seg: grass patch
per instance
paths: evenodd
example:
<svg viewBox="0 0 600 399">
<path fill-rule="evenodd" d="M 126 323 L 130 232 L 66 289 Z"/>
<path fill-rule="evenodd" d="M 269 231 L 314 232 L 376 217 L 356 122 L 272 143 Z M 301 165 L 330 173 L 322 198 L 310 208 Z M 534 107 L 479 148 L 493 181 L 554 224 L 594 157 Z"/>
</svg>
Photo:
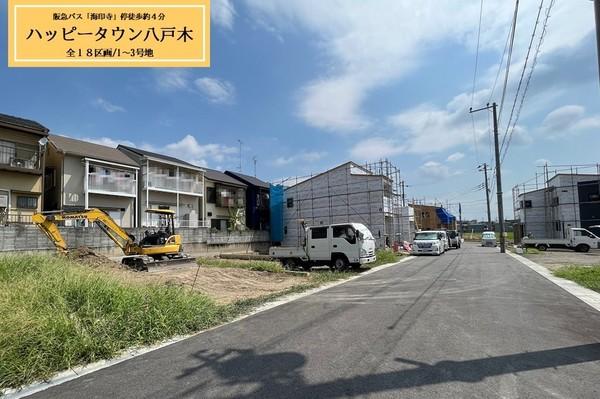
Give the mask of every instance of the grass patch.
<svg viewBox="0 0 600 399">
<path fill-rule="evenodd" d="M 556 270 L 553 273 L 555 276 L 571 280 L 582 286 L 593 290 L 600 293 L 600 265 L 586 266 L 579 266 L 569 265 Z"/>
<path fill-rule="evenodd" d="M 234 268 L 245 269 L 255 271 L 265 271 L 275 273 L 283 273 L 284 270 L 280 262 L 276 261 L 245 260 L 228 259 L 209 258 L 200 258 L 196 261 L 199 265 L 207 267 L 228 268 Z"/>
<path fill-rule="evenodd" d="M 235 316 L 230 308 L 218 304 L 209 297 L 173 286 L 144 284 L 123 281 L 111 276 L 72 263 L 65 259 L 53 256 L 0 256 L 0 346 L 0 389 L 18 387 L 36 380 L 46 379 L 59 371 L 83 364 L 113 357 L 126 348 L 151 344 L 176 335 L 187 334 L 219 324 Z"/>
<path fill-rule="evenodd" d="M 80 365 L 114 357 L 127 348 L 149 345 L 174 336 L 188 334 L 221 324 L 249 311 L 253 308 L 283 295 L 302 292 L 330 282 L 356 275 L 350 272 L 313 272 L 307 277 L 306 282 L 283 291 L 257 298 L 242 300 L 226 305 L 220 305 L 207 296 L 176 286 L 127 281 L 100 271 L 82 266 L 57 256 L 19 256 L 0 256 L 0 355 L 0 389 L 15 388 L 37 381 L 47 379 L 59 371 Z"/>
<path fill-rule="evenodd" d="M 363 265 L 363 267 L 371 268 L 374 267 L 389 263 L 393 263 L 399 261 L 402 256 L 400 253 L 395 253 L 391 250 L 376 250 L 376 261 L 368 264 Z"/>
</svg>

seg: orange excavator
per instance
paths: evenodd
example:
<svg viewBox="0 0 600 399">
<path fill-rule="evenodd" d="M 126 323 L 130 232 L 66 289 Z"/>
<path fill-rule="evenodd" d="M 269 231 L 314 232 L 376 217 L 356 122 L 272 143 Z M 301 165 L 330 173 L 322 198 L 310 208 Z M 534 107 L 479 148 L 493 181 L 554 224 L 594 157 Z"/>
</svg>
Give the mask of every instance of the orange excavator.
<svg viewBox="0 0 600 399">
<path fill-rule="evenodd" d="M 68 246 L 61 234 L 57 223 L 69 220 L 83 220 L 96 225 L 124 252 L 122 263 L 137 270 L 147 270 L 149 265 L 157 265 L 175 261 L 193 261 L 194 259 L 183 252 L 181 235 L 175 233 L 174 222 L 175 213 L 171 210 L 150 209 L 145 212 L 158 216 L 160 229 L 153 233 L 146 231 L 146 236 L 137 242 L 134 236 L 128 233 L 111 218 L 107 213 L 100 209 L 94 208 L 80 211 L 57 211 L 38 213 L 34 214 L 32 218 L 33 223 L 39 227 L 55 246 L 59 252 L 68 252 Z"/>
</svg>

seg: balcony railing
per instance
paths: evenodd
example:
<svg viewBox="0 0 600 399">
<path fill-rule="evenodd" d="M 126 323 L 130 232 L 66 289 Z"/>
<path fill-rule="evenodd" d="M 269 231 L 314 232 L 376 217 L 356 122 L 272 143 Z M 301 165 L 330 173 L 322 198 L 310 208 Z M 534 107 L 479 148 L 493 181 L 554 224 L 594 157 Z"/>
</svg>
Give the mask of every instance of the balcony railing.
<svg viewBox="0 0 600 399">
<path fill-rule="evenodd" d="M 21 144 L 2 141 L 0 144 L 0 165 L 6 165 L 11 167 L 34 170 L 40 169 L 39 154 L 38 147 Z"/>
<path fill-rule="evenodd" d="M 99 173 L 90 173 L 88 176 L 88 189 L 91 191 L 101 191 L 116 194 L 120 193 L 130 195 L 136 195 L 136 178 L 101 174 Z"/>
<path fill-rule="evenodd" d="M 177 191 L 186 193 L 203 194 L 203 186 L 201 176 L 183 172 L 179 172 L 179 180 L 177 177 L 176 173 L 165 173 L 164 169 L 153 168 L 151 167 L 149 172 L 146 176 L 146 183 L 149 188 L 162 189 L 164 190 Z"/>
<path fill-rule="evenodd" d="M 32 224 L 32 213 L 24 214 L 17 212 L 13 211 L 9 212 L 0 209 L 0 226 L 6 226 L 10 224 Z"/>
</svg>

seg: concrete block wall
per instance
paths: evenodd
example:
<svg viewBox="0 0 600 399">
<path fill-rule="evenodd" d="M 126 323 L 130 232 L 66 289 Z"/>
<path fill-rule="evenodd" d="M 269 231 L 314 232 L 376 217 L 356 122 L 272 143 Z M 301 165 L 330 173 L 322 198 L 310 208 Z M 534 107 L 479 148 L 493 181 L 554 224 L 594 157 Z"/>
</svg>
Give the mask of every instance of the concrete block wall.
<svg viewBox="0 0 600 399">
<path fill-rule="evenodd" d="M 250 251 L 267 252 L 270 244 L 268 231 L 224 232 L 212 233 L 206 228 L 181 228 L 177 230 L 182 236 L 184 251 L 190 253 L 212 253 Z M 44 235 L 38 227 L 31 225 L 11 225 L 0 228 L 0 252 L 30 251 L 37 252 L 53 252 L 55 248 L 48 238 Z M 106 236 L 102 230 L 95 227 L 61 227 L 60 231 L 70 248 L 86 246 L 98 253 L 108 256 L 122 256 L 121 250 Z M 126 230 L 138 239 L 144 235 L 145 228 L 132 228 Z"/>
</svg>

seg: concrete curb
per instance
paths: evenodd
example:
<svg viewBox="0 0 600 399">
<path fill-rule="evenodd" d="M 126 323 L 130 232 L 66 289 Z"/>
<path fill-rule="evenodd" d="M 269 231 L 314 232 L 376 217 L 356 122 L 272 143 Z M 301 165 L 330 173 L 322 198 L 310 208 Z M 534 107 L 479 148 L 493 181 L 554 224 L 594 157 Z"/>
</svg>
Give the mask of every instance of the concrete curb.
<svg viewBox="0 0 600 399">
<path fill-rule="evenodd" d="M 522 256 L 507 252 L 507 254 L 536 272 L 558 286 L 584 302 L 596 310 L 600 312 L 600 294 L 594 291 L 581 286 L 573 281 L 554 276 L 548 269 Z"/>
<path fill-rule="evenodd" d="M 16 399 L 23 398 L 100 370 L 139 356 L 165 347 L 184 340 L 240 321 L 246 318 L 313 294 L 348 282 L 362 277 L 397 265 L 413 259 L 413 256 L 409 256 L 394 263 L 390 263 L 375 267 L 369 270 L 346 279 L 327 284 L 316 288 L 299 293 L 287 295 L 264 304 L 258 307 L 251 312 L 235 319 L 227 323 L 219 325 L 209 329 L 183 336 L 175 337 L 169 340 L 150 346 L 126 350 L 119 356 L 109 360 L 104 360 L 83 366 L 73 368 L 59 373 L 46 382 L 35 383 L 20 389 L 9 389 L 0 391 L 0 398 L 9 399 Z"/>
</svg>

